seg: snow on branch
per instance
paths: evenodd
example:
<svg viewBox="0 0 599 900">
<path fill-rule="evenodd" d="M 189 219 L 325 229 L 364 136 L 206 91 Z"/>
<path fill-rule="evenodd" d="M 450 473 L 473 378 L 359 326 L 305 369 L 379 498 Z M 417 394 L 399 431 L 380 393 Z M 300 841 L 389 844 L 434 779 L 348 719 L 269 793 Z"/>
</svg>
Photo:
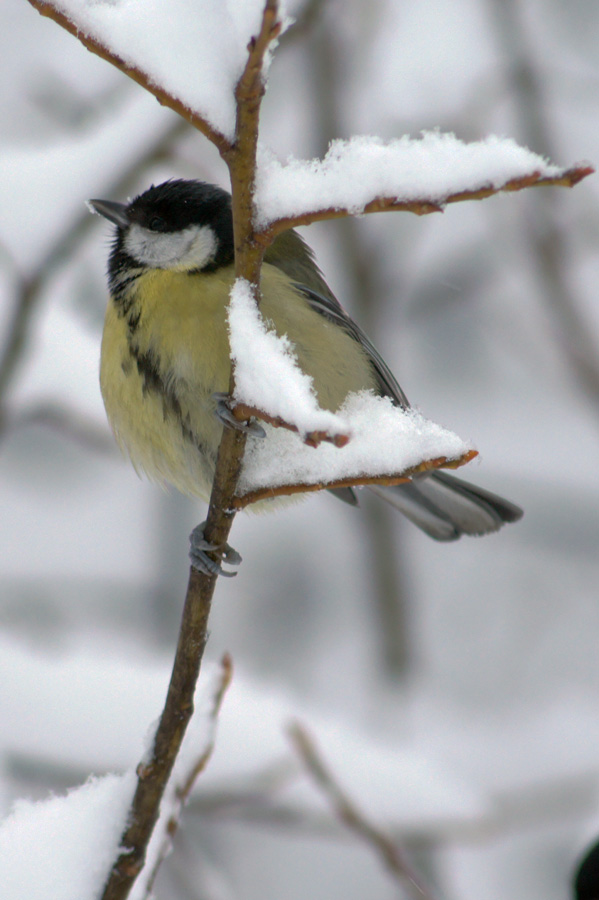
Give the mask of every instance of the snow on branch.
<svg viewBox="0 0 599 900">
<path fill-rule="evenodd" d="M 465 143 L 451 133 L 424 132 L 418 140 L 405 136 L 387 143 L 376 137 L 357 136 L 349 140 L 333 141 L 324 159 L 300 160 L 291 157 L 283 164 L 266 148 L 261 149 L 256 183 L 255 226 L 270 237 L 289 228 L 319 220 L 375 212 L 402 210 L 423 214 L 442 211 L 447 204 L 464 200 L 482 199 L 498 192 L 513 191 L 536 185 L 572 186 L 594 171 L 589 164 L 580 164 L 564 170 L 509 139 L 492 135 L 478 142 Z"/>
<path fill-rule="evenodd" d="M 265 147 L 256 173 L 255 224 L 266 244 L 286 228 L 319 220 L 379 211 L 404 210 L 419 214 L 441 211 L 446 204 L 542 184 L 572 186 L 595 170 L 585 163 L 561 169 L 509 139 L 493 137 L 466 145 L 450 134 L 432 132 L 417 140 L 405 137 L 386 143 L 373 137 L 356 137 L 349 141 L 334 141 L 323 160 L 278 162 Z M 101 4 L 90 0 L 28 0 L 42 15 L 48 16 L 80 40 L 90 50 L 118 68 L 201 131 L 226 158 L 235 147 L 237 115 L 240 106 L 237 93 L 255 37 L 261 33 L 264 0 L 245 0 L 241 3 L 200 0 L 146 0 L 143 7 L 119 0 Z M 262 81 L 266 77 L 277 37 L 292 23 L 279 2 L 277 6 L 277 26 L 265 54 L 258 54 Z M 159 53 L 155 36 L 160 35 Z"/>
<path fill-rule="evenodd" d="M 231 147 L 235 138 L 236 108 L 235 89 L 246 66 L 249 44 L 260 30 L 264 7 L 264 0 L 244 0 L 243 4 L 219 0 L 147 0 L 142 4 L 112 0 L 108 3 L 99 3 L 92 0 L 28 0 L 43 15 L 51 18 L 76 37 L 92 52 L 105 59 L 156 96 L 159 102 L 173 109 L 208 137 L 223 152 Z M 263 72 L 267 71 L 271 53 L 264 57 Z M 282 27 L 289 22 L 283 14 Z"/>
<path fill-rule="evenodd" d="M 294 351 L 293 345 L 285 335 L 280 337 L 267 326 L 258 309 L 252 285 L 243 279 L 238 279 L 232 289 L 228 312 L 230 351 L 235 367 L 235 411 L 240 419 L 254 415 L 271 424 L 300 432 L 305 442 L 315 447 L 322 440 L 328 440 L 338 446 L 344 446 L 349 438 L 345 432 L 349 426 L 343 417 L 319 407 L 310 376 L 300 370 Z"/>
<path fill-rule="evenodd" d="M 231 411 L 242 420 L 254 416 L 266 423 L 266 439 L 249 437 L 233 504 L 237 509 L 265 498 L 327 488 L 369 484 L 398 484 L 419 473 L 443 466 L 458 467 L 478 455 L 471 445 L 412 409 L 405 410 L 390 400 L 367 391 L 350 395 L 336 414 L 320 407 L 311 378 L 299 368 L 292 342 L 284 335 L 279 337 L 262 317 L 256 304 L 254 288 L 246 280 L 238 279 L 232 289 L 228 315 L 231 355 L 235 365 L 235 389 Z"/>
<path fill-rule="evenodd" d="M 137 779 L 132 768 L 123 773 L 96 777 L 62 795 L 39 801 L 17 801 L 10 813 L 0 821 L 1 900 L 98 900 L 111 865 L 122 848 L 121 841 Z M 36 720 L 47 733 L 50 754 L 64 751 L 62 744 L 50 738 L 52 714 L 47 712 L 47 698 L 66 693 L 73 714 L 69 762 L 87 766 L 89 749 L 101 766 L 114 759 L 110 732 L 114 727 L 114 685 L 120 685 L 119 697 L 127 709 L 121 721 L 127 720 L 127 726 L 118 732 L 124 737 L 125 749 L 117 747 L 117 756 L 128 757 L 128 741 L 138 745 L 142 732 L 145 708 L 140 712 L 139 689 L 143 685 L 149 690 L 150 702 L 143 701 L 143 708 L 158 704 L 163 690 L 163 667 L 140 666 L 139 662 L 95 661 L 81 653 L 64 660 L 48 660 L 6 642 L 0 646 L 3 669 L 17 664 L 15 709 L 25 701 L 38 711 Z M 135 900 L 148 900 L 157 871 L 169 852 L 180 816 L 198 777 L 212 758 L 220 710 L 233 673 L 230 657 L 224 656 L 219 669 L 209 667 L 203 685 L 195 694 L 196 713 L 163 801 L 157 826 L 148 850 L 146 869 L 135 890 Z M 24 728 L 22 734 L 5 735 L 6 748 L 29 748 L 31 729 Z M 92 736 L 83 738 L 83 731 L 89 731 L 90 690 L 93 694 Z M 45 686 L 40 698 L 40 675 Z"/>
<path fill-rule="evenodd" d="M 478 454 L 472 445 L 436 423 L 426 419 L 414 409 L 405 410 L 394 405 L 390 399 L 365 391 L 350 395 L 339 411 L 339 419 L 345 420 L 349 441 L 342 447 L 324 441 L 318 445 L 302 443 L 292 431 L 266 425 L 267 439 L 249 438 L 236 494 L 234 507 L 241 508 L 263 499 L 309 491 L 372 484 L 390 485 L 407 481 L 411 476 L 442 467 L 456 468 L 472 460 Z"/>
<path fill-rule="evenodd" d="M 312 386 L 294 361 L 293 347 L 285 336 L 280 338 L 262 322 L 249 287 L 237 283 L 233 290 L 229 312 L 231 355 L 235 363 L 234 414 L 241 420 L 253 415 L 270 425 L 298 432 L 307 446 L 316 447 L 324 440 L 345 451 L 341 454 L 319 447 L 319 452 L 310 456 L 293 436 L 272 433 L 262 447 L 253 440 L 245 455 L 244 467 L 236 494 L 236 505 L 243 506 L 269 496 L 334 487 L 376 483 L 393 484 L 431 468 L 463 465 L 477 453 L 451 434 L 452 448 L 445 448 L 446 431 L 435 449 L 430 443 L 431 436 L 441 437 L 439 426 L 389 403 L 384 410 L 379 397 L 354 399 L 336 414 L 320 409 Z M 379 211 L 404 209 L 421 214 L 442 210 L 446 204 L 540 184 L 573 185 L 594 170 L 586 164 L 563 170 L 509 139 L 492 136 L 468 145 L 451 134 L 428 132 L 416 140 L 406 137 L 387 143 L 369 136 L 334 142 L 323 160 L 289 160 L 283 165 L 264 147 L 258 153 L 254 202 L 254 224 L 265 245 L 285 229 L 321 219 Z M 385 446 L 384 460 L 376 451 Z"/>
</svg>

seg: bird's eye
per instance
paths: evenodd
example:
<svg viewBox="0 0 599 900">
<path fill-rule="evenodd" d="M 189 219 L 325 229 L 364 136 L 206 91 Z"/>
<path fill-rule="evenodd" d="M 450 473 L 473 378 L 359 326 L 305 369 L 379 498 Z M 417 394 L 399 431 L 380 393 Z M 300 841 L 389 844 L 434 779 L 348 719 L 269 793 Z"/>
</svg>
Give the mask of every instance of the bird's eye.
<svg viewBox="0 0 599 900">
<path fill-rule="evenodd" d="M 156 215 L 151 217 L 148 223 L 148 228 L 153 231 L 164 231 L 166 228 L 166 224 L 164 220 L 160 216 L 156 216 Z"/>
</svg>

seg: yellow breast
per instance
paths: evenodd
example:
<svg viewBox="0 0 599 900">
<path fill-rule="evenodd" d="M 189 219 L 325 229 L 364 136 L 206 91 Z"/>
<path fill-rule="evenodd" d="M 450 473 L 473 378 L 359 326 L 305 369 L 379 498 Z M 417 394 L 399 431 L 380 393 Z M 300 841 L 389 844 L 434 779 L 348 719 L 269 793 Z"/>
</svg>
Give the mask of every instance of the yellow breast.
<svg viewBox="0 0 599 900">
<path fill-rule="evenodd" d="M 213 393 L 228 391 L 230 367 L 225 305 L 234 276 L 232 265 L 212 273 L 191 275 L 164 270 L 150 270 L 135 281 L 128 296 L 129 316 L 125 316 L 111 299 L 107 308 L 101 352 L 100 384 L 107 414 L 119 444 L 126 450 L 136 468 L 155 480 L 171 483 L 184 493 L 208 498 L 222 427 L 214 415 Z M 312 310 L 303 296 L 292 288 L 288 278 L 272 265 L 262 267 L 262 312 L 280 334 L 287 334 L 295 346 L 301 368 L 312 375 L 321 406 L 337 410 L 349 392 L 374 386 L 374 377 L 364 353 L 353 339 Z"/>
</svg>

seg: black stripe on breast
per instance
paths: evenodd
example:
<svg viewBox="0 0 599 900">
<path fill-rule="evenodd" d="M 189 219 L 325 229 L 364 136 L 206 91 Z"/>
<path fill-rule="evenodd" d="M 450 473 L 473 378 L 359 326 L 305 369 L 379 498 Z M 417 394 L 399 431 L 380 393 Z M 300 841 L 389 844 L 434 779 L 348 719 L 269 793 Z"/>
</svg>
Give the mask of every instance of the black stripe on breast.
<svg viewBox="0 0 599 900">
<path fill-rule="evenodd" d="M 144 351 L 140 350 L 133 341 L 129 341 L 129 348 L 132 359 L 142 380 L 142 395 L 153 394 L 159 398 L 162 404 L 163 420 L 173 417 L 179 425 L 184 439 L 193 444 L 202 455 L 215 461 L 215 455 L 205 442 L 201 441 L 191 427 L 189 414 L 184 415 L 179 398 L 172 387 L 168 387 L 161 373 L 159 358 L 151 349 Z"/>
</svg>

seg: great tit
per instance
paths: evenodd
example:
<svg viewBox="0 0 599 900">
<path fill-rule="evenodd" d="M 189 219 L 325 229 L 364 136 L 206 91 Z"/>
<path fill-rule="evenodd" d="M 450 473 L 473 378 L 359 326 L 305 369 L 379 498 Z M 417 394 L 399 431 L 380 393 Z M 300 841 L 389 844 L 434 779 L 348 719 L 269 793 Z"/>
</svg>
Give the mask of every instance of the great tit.
<svg viewBox="0 0 599 900">
<path fill-rule="evenodd" d="M 102 341 L 100 380 L 105 409 L 117 440 L 137 470 L 160 482 L 170 483 L 185 494 L 208 499 L 223 425 L 231 424 L 221 397 L 229 390 L 230 366 L 226 310 L 234 275 L 234 243 L 230 194 L 217 186 L 193 180 L 171 180 L 147 190 L 126 204 L 105 200 L 90 200 L 90 207 L 117 226 L 108 266 L 109 298 Z M 310 249 L 296 231 L 290 229 L 276 238 L 265 254 L 261 278 L 261 311 L 280 336 L 286 334 L 293 344 L 301 369 L 311 376 L 320 406 L 336 412 L 350 392 L 368 389 L 391 398 L 399 407 L 408 408 L 409 402 L 386 363 L 357 324 L 345 312 L 325 282 Z M 507 500 L 446 473 L 438 471 L 394 487 L 370 487 L 432 538 L 451 542 L 463 534 L 481 535 L 498 530 L 505 523 L 519 520 L 523 511 Z M 216 565 L 206 556 L 200 525 L 192 536 L 192 561 L 199 569 L 213 571 Z M 331 492 L 355 506 L 357 502 L 353 490 Z M 229 547 L 229 563 L 239 559 Z"/>
</svg>

